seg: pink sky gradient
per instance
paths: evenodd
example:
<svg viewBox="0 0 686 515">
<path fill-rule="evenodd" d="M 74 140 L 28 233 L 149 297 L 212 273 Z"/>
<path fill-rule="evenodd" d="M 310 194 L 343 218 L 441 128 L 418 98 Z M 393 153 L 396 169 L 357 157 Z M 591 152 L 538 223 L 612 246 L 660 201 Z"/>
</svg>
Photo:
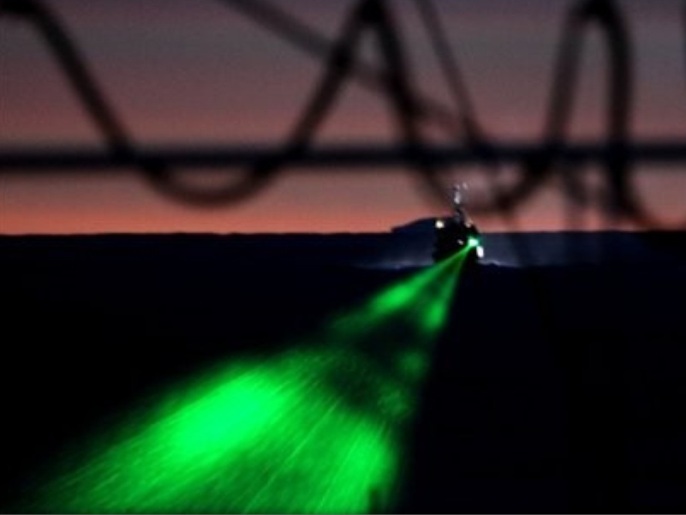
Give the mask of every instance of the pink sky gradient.
<svg viewBox="0 0 686 515">
<path fill-rule="evenodd" d="M 74 32 L 98 78 L 138 143 L 281 142 L 306 102 L 319 72 L 317 63 L 214 1 L 164 0 L 91 0 L 63 0 L 50 3 Z M 417 218 L 441 214 L 440 208 L 417 194 L 409 171 L 356 173 L 324 170 L 305 173 L 287 170 L 271 189 L 245 203 L 209 210 L 192 208 L 160 196 L 133 174 L 103 178 L 55 175 L 32 179 L 0 175 L 0 233 L 187 232 L 345 232 L 385 230 Z M 497 138 L 532 140 L 541 135 L 556 44 L 563 14 L 570 1 L 438 0 L 481 121 L 488 133 Z M 98 144 L 98 139 L 36 33 L 15 19 L 0 21 L 0 147 L 25 144 Z M 679 0 L 643 1 L 623 2 L 636 41 L 638 87 L 634 134 L 640 137 L 686 136 L 686 79 Z M 385 101 L 351 84 L 318 136 L 317 142 L 364 141 L 392 142 L 394 134 Z M 588 43 L 581 90 L 572 131 L 576 139 L 602 135 L 603 60 L 597 37 Z M 397 12 L 420 89 L 448 103 L 446 90 L 409 2 L 390 2 Z M 637 182 L 659 213 L 674 217 L 686 196 L 686 174 L 642 169 Z M 277 3 L 332 36 L 353 1 L 282 0 Z M 519 211 L 520 228 L 554 230 L 565 227 L 564 202 L 552 187 Z M 508 229 L 497 216 L 477 219 L 487 231 Z M 588 213 L 588 228 L 602 227 L 598 216 Z"/>
</svg>

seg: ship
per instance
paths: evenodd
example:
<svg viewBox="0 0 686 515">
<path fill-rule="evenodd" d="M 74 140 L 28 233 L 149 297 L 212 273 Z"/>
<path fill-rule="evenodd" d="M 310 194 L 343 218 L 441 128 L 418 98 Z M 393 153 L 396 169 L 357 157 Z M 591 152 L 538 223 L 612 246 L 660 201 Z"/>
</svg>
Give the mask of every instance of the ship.
<svg viewBox="0 0 686 515">
<path fill-rule="evenodd" d="M 435 234 L 434 247 L 432 255 L 434 262 L 439 262 L 452 256 L 466 248 L 468 253 L 468 259 L 475 262 L 483 258 L 485 253 L 479 230 L 466 211 L 465 203 L 467 184 L 453 185 L 452 206 L 452 215 L 435 219 Z"/>
</svg>

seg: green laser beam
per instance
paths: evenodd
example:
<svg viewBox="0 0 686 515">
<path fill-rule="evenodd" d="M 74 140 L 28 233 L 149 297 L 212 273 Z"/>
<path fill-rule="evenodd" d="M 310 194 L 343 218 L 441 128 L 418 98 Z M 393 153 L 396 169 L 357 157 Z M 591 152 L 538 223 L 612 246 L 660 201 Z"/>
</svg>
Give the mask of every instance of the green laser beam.
<svg viewBox="0 0 686 515">
<path fill-rule="evenodd" d="M 63 513 L 193 513 L 358 513 L 392 508 L 393 492 L 398 488 L 402 469 L 406 430 L 417 403 L 417 389 L 427 371 L 434 343 L 446 322 L 459 275 L 468 251 L 464 250 L 453 257 L 387 287 L 357 309 L 342 314 L 286 351 L 266 359 L 245 359 L 219 366 L 155 399 L 154 405 L 135 408 L 118 426 L 94 438 L 88 446 L 52 471 L 25 511 Z"/>
</svg>

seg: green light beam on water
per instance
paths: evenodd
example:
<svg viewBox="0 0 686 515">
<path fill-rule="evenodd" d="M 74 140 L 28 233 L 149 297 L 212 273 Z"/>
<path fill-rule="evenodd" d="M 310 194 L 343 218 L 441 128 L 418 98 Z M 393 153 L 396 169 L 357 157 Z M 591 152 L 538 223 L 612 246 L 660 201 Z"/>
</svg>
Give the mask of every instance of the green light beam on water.
<svg viewBox="0 0 686 515">
<path fill-rule="evenodd" d="M 97 436 L 64 461 L 57 464 L 21 511 L 63 513 L 358 513 L 393 510 L 394 494 L 402 477 L 403 453 L 408 424 L 416 407 L 418 388 L 428 369 L 434 341 L 446 323 L 457 280 L 469 248 L 450 258 L 385 288 L 359 308 L 332 319 L 326 326 L 279 354 L 268 358 L 245 359 L 221 365 L 131 411 L 118 426 Z"/>
</svg>

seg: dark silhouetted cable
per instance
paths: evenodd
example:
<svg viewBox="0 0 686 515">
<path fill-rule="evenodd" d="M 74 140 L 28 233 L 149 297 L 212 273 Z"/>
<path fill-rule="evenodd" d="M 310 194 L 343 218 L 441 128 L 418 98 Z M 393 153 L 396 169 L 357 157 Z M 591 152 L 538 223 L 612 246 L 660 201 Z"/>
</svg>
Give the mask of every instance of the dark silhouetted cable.
<svg viewBox="0 0 686 515">
<path fill-rule="evenodd" d="M 324 70 L 313 96 L 282 147 L 265 149 L 240 148 L 155 150 L 138 148 L 116 115 L 64 25 L 41 0 L 0 0 L 0 13 L 17 15 L 36 25 L 84 107 L 108 146 L 108 155 L 86 151 L 80 156 L 69 150 L 60 153 L 40 149 L 32 156 L 17 149 L 0 151 L 0 171 L 54 169 L 92 165 L 103 169 L 130 166 L 143 172 L 157 190 L 179 200 L 203 206 L 221 205 L 246 199 L 264 189 L 285 166 L 349 166 L 411 163 L 418 171 L 425 191 L 444 203 L 448 188 L 440 181 L 442 168 L 455 163 L 482 163 L 491 181 L 492 200 L 471 204 L 472 212 L 498 212 L 507 216 L 543 186 L 557 167 L 563 166 L 564 194 L 579 206 L 590 200 L 575 170 L 587 161 L 601 162 L 605 171 L 607 201 L 604 206 L 610 216 L 656 227 L 665 227 L 640 201 L 636 187 L 631 181 L 632 164 L 640 160 L 659 162 L 684 162 L 686 156 L 685 142 L 635 142 L 629 141 L 633 99 L 633 56 L 628 29 L 614 0 L 581 0 L 571 10 L 564 25 L 542 144 L 538 145 L 493 144 L 481 129 L 437 9 L 429 0 L 415 0 L 455 104 L 453 110 L 417 93 L 398 27 L 385 0 L 360 0 L 356 2 L 338 40 L 333 41 L 265 0 L 220 0 L 225 4 L 309 54 L 324 60 Z M 389 100 L 401 140 L 396 146 L 310 149 L 310 142 L 348 79 L 355 79 Z M 572 145 L 566 144 L 585 29 L 594 23 L 602 31 L 609 54 L 607 104 L 607 133 L 604 144 Z M 190 174 L 176 171 L 179 166 L 210 167 L 245 165 L 243 169 L 231 171 L 231 180 L 218 186 L 204 187 L 183 180 Z M 419 123 L 430 121 L 436 122 L 455 141 L 451 148 L 430 147 L 423 141 Z M 372 66 L 358 56 L 359 40 L 368 32 L 377 37 L 382 66 Z M 519 182 L 506 188 L 494 180 L 502 162 L 514 160 L 522 163 Z M 686 36 L 686 4 L 683 21 Z"/>
<path fill-rule="evenodd" d="M 274 5 L 262 0 L 218 0 L 219 2 L 232 8 L 241 13 L 271 33 L 281 38 L 307 54 L 324 61 L 327 59 L 336 43 L 314 28 L 301 21 Z M 417 106 L 418 114 L 442 128 L 452 133 L 460 130 L 460 125 L 447 107 L 434 100 L 414 91 L 414 102 Z M 360 61 L 351 71 L 351 76 L 358 80 L 361 85 L 368 89 L 383 94 L 387 93 L 384 74 L 375 67 Z"/>
<path fill-rule="evenodd" d="M 282 164 L 294 155 L 302 153 L 314 134 L 329 112 L 358 63 L 362 38 L 368 33 L 376 37 L 384 68 L 382 72 L 384 79 L 385 96 L 390 103 L 403 144 L 400 148 L 405 155 L 407 161 L 414 164 L 420 173 L 420 177 L 433 176 L 434 168 L 432 163 L 425 158 L 419 125 L 420 117 L 420 108 L 416 101 L 406 56 L 394 22 L 384 0 L 362 0 L 354 8 L 328 58 L 323 75 L 291 139 Z M 420 184 L 432 184 L 436 181 L 424 181 Z M 436 195 L 436 191 L 431 191 L 431 195 Z"/>
<path fill-rule="evenodd" d="M 544 150 L 539 154 L 530 157 L 522 173 L 522 180 L 511 188 L 495 205 L 483 206 L 484 210 L 516 206 L 529 199 L 549 178 L 560 154 L 560 149 L 566 137 L 572 109 L 585 28 L 592 23 L 596 24 L 605 37 L 609 58 L 607 129 L 607 144 L 613 150 L 606 155 L 605 165 L 609 199 L 608 207 L 611 212 L 627 217 L 638 217 L 640 212 L 637 200 L 630 190 L 628 181 L 630 164 L 628 160 L 629 136 L 633 97 L 633 74 L 631 64 L 633 56 L 626 24 L 613 0 L 584 0 L 572 8 L 565 24 L 552 86 L 551 100 L 543 138 Z M 582 187 L 574 178 L 566 177 L 567 194 L 579 202 L 586 200 Z"/>
<path fill-rule="evenodd" d="M 446 36 L 446 32 L 442 24 L 434 3 L 431 1 L 415 0 L 414 3 L 423 21 L 430 39 L 434 52 L 438 58 L 443 74 L 453 98 L 454 103 L 458 111 L 458 115 L 466 135 L 470 140 L 480 140 L 481 136 L 472 102 L 456 60 Z"/>
<path fill-rule="evenodd" d="M 0 15 L 7 14 L 21 17 L 34 24 L 44 39 L 48 47 L 53 51 L 54 55 L 91 119 L 103 136 L 110 149 L 117 155 L 129 153 L 132 147 L 123 125 L 110 107 L 97 83 L 94 75 L 85 64 L 85 60 L 53 12 L 42 2 L 35 0 L 3 0 L 0 4 Z"/>
<path fill-rule="evenodd" d="M 34 146 L 28 147 L 0 148 L 0 175 L 32 174 L 37 175 L 60 171 L 80 171 L 93 174 L 103 174 L 136 167 L 138 160 L 158 162 L 170 167 L 186 167 L 198 170 L 250 166 L 257 162 L 277 158 L 283 151 L 272 146 L 249 145 L 193 146 L 174 145 L 173 147 L 147 147 L 138 149 L 137 156 L 113 155 L 107 151 L 89 147 L 55 148 Z M 319 145 L 291 158 L 290 164 L 304 170 L 318 171 L 322 168 L 341 167 L 366 173 L 370 166 L 380 171 L 387 170 L 395 174 L 397 167 L 406 163 L 408 154 L 413 150 L 400 145 L 368 144 L 335 144 Z M 686 143 L 675 140 L 647 140 L 633 143 L 626 151 L 629 159 L 636 163 L 670 165 L 665 171 L 682 173 L 675 165 L 686 161 Z M 482 156 L 466 145 L 439 145 L 426 143 L 422 150 L 425 160 L 437 167 L 437 175 L 444 168 L 454 165 L 483 164 Z M 561 144 L 557 151 L 557 163 L 571 165 L 575 168 L 597 162 L 605 161 L 614 149 L 595 143 Z M 494 159 L 504 165 L 515 165 L 532 158 L 545 150 L 540 144 L 502 141 L 496 141 L 489 146 Z"/>
<path fill-rule="evenodd" d="M 79 52 L 75 43 L 55 13 L 39 0 L 4 0 L 0 5 L 0 14 L 8 14 L 21 17 L 37 27 L 90 117 L 104 138 L 111 152 L 111 159 L 121 162 L 125 161 L 141 170 L 154 187 L 165 194 L 183 201 L 200 205 L 217 205 L 248 198 L 263 188 L 271 177 L 277 163 L 270 159 L 261 160 L 240 180 L 217 187 L 197 189 L 179 181 L 179 176 L 163 163 L 149 158 L 143 159 L 135 144 L 116 115 L 86 63 L 85 59 Z"/>
</svg>

